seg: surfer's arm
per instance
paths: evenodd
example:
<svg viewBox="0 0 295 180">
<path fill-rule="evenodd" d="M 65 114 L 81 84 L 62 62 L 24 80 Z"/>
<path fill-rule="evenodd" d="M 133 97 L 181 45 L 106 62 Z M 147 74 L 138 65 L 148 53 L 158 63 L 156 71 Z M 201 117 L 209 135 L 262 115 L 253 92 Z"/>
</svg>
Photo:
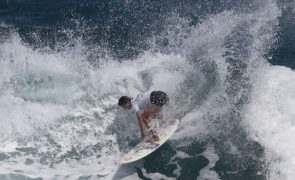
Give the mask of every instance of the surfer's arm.
<svg viewBox="0 0 295 180">
<path fill-rule="evenodd" d="M 136 113 L 136 114 L 138 121 L 141 133 L 141 138 L 143 141 L 145 134 L 144 136 L 143 126 L 144 124 L 143 123 L 144 121 L 139 111 L 137 112 Z"/>
<path fill-rule="evenodd" d="M 145 126 L 149 129 L 150 127 L 148 124 L 148 122 L 146 118 L 142 117 L 142 120 Z"/>
</svg>

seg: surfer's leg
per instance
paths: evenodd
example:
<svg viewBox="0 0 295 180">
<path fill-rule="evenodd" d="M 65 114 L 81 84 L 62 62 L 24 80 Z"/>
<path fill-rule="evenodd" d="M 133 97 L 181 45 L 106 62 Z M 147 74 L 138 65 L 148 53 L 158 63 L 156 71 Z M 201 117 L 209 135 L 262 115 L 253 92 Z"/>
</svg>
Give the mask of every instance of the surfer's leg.
<svg viewBox="0 0 295 180">
<path fill-rule="evenodd" d="M 153 142 L 161 141 L 160 140 L 160 139 L 158 135 L 157 134 L 153 134 L 152 138 L 151 138 Z"/>
<path fill-rule="evenodd" d="M 148 121 L 149 121 L 151 116 L 153 118 L 157 117 L 155 115 L 162 109 L 154 105 L 149 105 L 149 106 L 145 108 L 144 113 L 143 111 L 142 116 Z"/>
<path fill-rule="evenodd" d="M 148 124 L 150 120 L 150 117 L 153 116 L 154 116 L 155 112 L 159 111 L 159 108 L 155 106 L 151 105 L 146 108 L 145 109 L 142 115 L 144 122 L 148 128 L 149 125 Z M 150 135 L 152 135 L 150 139 L 150 141 L 151 141 L 155 142 L 160 140 L 159 136 L 156 134 L 158 134 L 156 128 L 154 127 L 149 127 L 148 132 L 149 130 Z"/>
<path fill-rule="evenodd" d="M 146 108 L 145 109 L 143 113 L 142 112 L 142 117 L 145 125 L 147 126 L 145 127 L 149 127 L 149 125 L 148 125 L 150 122 L 150 117 L 155 118 L 153 117 L 155 113 L 155 111 L 158 109 L 156 109 L 152 106 L 151 105 Z"/>
<path fill-rule="evenodd" d="M 160 120 L 163 119 L 163 116 L 161 112 L 162 110 L 162 108 L 155 105 L 151 105 L 153 110 L 152 110 L 151 114 L 154 119 L 155 119 L 155 118 Z"/>
<path fill-rule="evenodd" d="M 149 122 L 150 114 L 151 116 L 151 111 L 150 107 L 146 107 L 148 108 L 145 108 L 144 112 L 142 113 L 142 117 L 148 122 Z"/>
</svg>

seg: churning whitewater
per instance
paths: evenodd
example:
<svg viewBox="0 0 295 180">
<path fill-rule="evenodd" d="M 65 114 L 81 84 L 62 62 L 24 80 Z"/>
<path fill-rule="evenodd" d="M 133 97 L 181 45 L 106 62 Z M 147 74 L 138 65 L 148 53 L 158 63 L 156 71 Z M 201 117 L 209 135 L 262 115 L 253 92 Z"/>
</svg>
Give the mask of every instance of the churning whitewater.
<svg viewBox="0 0 295 180">
<path fill-rule="evenodd" d="M 287 67 L 272 65 L 268 62 L 272 57 L 271 50 L 277 48 L 280 21 L 284 16 L 284 6 L 290 6 L 295 14 L 294 3 L 283 3 L 270 0 L 264 0 L 244 2 L 185 2 L 171 1 L 155 2 L 147 1 L 139 2 L 127 1 L 117 2 L 75 1 L 38 3 L 30 0 L 26 2 L 8 1 L 0 4 L 0 48 L 0 179 L 182 179 L 214 180 L 225 179 L 293 180 L 295 176 L 295 83 L 295 71 Z M 169 108 L 165 112 L 166 116 L 180 118 L 179 128 L 168 142 L 149 156 L 132 164 L 123 166 L 119 164 L 121 157 L 140 141 L 140 134 L 135 115 L 118 107 L 118 98 L 123 95 L 133 96 L 146 90 L 161 90 L 167 92 L 170 98 Z M 43 13 L 46 7 L 50 10 L 51 14 Z"/>
</svg>

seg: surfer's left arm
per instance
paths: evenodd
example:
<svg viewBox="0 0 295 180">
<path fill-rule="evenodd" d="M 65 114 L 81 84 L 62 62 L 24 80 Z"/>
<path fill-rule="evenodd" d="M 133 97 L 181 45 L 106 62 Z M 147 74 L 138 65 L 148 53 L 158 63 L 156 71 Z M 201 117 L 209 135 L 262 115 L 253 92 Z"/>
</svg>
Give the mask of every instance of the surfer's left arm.
<svg viewBox="0 0 295 180">
<path fill-rule="evenodd" d="M 144 123 L 144 121 L 139 111 L 137 112 L 136 113 L 136 114 L 138 121 L 141 133 L 141 139 L 143 140 L 145 136 L 144 133 L 143 129 Z"/>
</svg>

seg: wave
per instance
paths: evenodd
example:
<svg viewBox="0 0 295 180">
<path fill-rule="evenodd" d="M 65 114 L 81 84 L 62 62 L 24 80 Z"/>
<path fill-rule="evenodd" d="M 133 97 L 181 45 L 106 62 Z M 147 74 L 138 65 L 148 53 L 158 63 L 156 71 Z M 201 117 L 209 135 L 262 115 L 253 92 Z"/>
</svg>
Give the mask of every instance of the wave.
<svg viewBox="0 0 295 180">
<path fill-rule="evenodd" d="M 149 177 L 158 179 L 176 177 L 180 179 L 190 176 L 201 179 L 208 177 L 213 179 L 237 177 L 250 178 L 254 177 L 275 179 L 277 178 L 290 179 L 295 176 L 291 173 L 293 155 L 291 150 L 293 133 L 292 110 L 277 101 L 293 103 L 289 99 L 293 86 L 284 87 L 279 100 L 272 97 L 281 86 L 292 80 L 292 71 L 276 67 L 269 67 L 266 57 L 270 48 L 274 45 L 280 11 L 275 2 L 269 1 L 258 1 L 256 7 L 250 10 L 227 10 L 206 16 L 194 27 L 185 19 L 173 13 L 166 21 L 167 27 L 161 34 L 152 36 L 147 40 L 150 48 L 143 51 L 133 58 L 121 60 L 114 56 L 104 47 L 94 47 L 82 38 L 77 38 L 67 31 L 70 41 L 60 42 L 59 48 L 42 47 L 25 43 L 17 32 L 11 32 L 0 45 L 0 143 L 0 162 L 2 177 L 9 177 L 16 173 L 33 178 L 41 177 L 45 178 L 96 178 L 115 179 L 123 173 L 125 178 Z M 162 163 L 150 157 L 144 161 L 159 166 L 171 165 L 173 170 L 169 172 L 163 170 L 157 171 L 143 162 L 138 162 L 139 171 L 126 167 L 118 173 L 120 157 L 138 142 L 138 128 L 133 114 L 125 112 L 117 107 L 117 99 L 122 95 L 133 95 L 149 89 L 159 89 L 167 92 L 171 100 L 170 108 L 166 110 L 167 116 L 177 116 L 181 121 L 180 127 L 167 146 L 162 149 L 166 152 Z M 276 145 L 268 140 L 273 135 L 276 142 L 290 150 L 278 149 Z M 191 171 L 188 161 L 192 163 L 199 162 L 198 172 Z M 288 138 L 287 143 L 280 141 L 283 136 Z M 272 117 L 271 113 L 276 113 L 276 118 Z M 282 125 L 276 128 L 273 123 Z M 285 116 L 291 117 L 285 122 Z M 100 56 L 92 56 L 100 52 Z M 266 93 L 266 89 L 274 90 Z M 155 156 L 162 155 L 158 151 Z"/>
</svg>

